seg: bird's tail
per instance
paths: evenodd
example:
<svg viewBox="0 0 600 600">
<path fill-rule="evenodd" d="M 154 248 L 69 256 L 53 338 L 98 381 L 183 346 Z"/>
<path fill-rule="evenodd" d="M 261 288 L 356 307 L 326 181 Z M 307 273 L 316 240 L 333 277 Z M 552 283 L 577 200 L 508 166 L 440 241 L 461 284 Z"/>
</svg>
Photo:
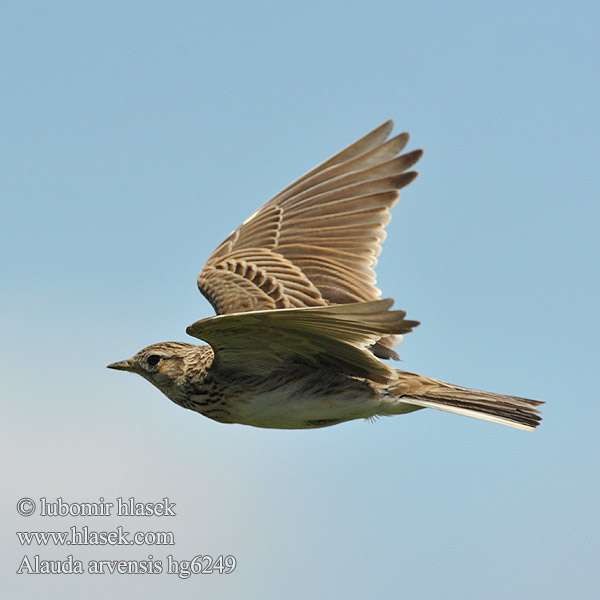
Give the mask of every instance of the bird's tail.
<svg viewBox="0 0 600 600">
<path fill-rule="evenodd" d="M 534 430 L 542 420 L 540 413 L 536 408 L 544 402 L 519 397 L 486 392 L 463 387 L 420 375 L 398 370 L 398 380 L 390 384 L 386 391 L 389 400 L 385 407 L 391 412 L 409 412 L 412 408 L 431 408 L 493 422 L 525 430 Z"/>
</svg>

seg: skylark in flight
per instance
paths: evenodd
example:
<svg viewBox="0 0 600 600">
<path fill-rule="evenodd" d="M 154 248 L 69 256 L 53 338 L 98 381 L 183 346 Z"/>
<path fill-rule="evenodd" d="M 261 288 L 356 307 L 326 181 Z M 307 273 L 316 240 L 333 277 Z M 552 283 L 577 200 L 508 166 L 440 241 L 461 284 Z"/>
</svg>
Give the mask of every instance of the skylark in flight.
<svg viewBox="0 0 600 600">
<path fill-rule="evenodd" d="M 402 189 L 418 176 L 411 169 L 422 155 L 421 149 L 400 155 L 409 140 L 406 132 L 388 139 L 394 125 L 390 120 L 295 181 L 256 211 L 215 250 L 198 276 L 198 287 L 218 314 L 189 325 L 186 333 L 209 343 L 201 346 L 177 342 L 160 343 L 147 347 L 129 359 L 107 366 L 142 375 L 175 403 L 223 423 L 239 423 L 259 427 L 289 429 L 325 427 L 351 420 L 407 413 L 424 408 L 433 408 L 532 431 L 540 422 L 539 401 L 474 390 L 394 368 L 381 359 L 398 359 L 394 346 L 420 323 L 405 319 L 405 311 L 391 310 L 393 300 L 380 298 L 374 271 L 392 209 Z"/>
</svg>

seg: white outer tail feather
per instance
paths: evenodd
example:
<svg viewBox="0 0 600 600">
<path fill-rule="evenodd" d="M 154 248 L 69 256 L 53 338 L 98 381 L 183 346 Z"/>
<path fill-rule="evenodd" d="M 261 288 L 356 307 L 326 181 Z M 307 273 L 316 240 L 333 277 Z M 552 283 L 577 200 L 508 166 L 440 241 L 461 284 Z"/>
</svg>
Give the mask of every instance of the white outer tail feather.
<svg viewBox="0 0 600 600">
<path fill-rule="evenodd" d="M 424 408 L 430 408 L 459 415 L 465 416 L 477 419 L 507 426 L 517 429 L 529 431 L 534 431 L 535 427 L 516 422 L 510 419 L 464 408 L 451 406 L 426 400 L 410 398 L 402 398 L 401 401 L 406 403 Z"/>
</svg>

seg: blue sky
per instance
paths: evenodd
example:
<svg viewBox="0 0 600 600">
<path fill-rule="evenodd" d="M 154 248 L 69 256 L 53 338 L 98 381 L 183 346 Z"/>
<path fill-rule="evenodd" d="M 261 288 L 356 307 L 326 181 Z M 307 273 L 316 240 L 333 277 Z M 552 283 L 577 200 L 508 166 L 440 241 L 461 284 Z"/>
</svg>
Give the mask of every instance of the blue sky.
<svg viewBox="0 0 600 600">
<path fill-rule="evenodd" d="M 4 3 L 0 21 L 0 124 L 2 131 L 1 326 L 3 480 L 2 492 L 3 578 L 12 598 L 62 598 L 84 590 L 87 599 L 126 593 L 143 597 L 298 598 L 589 598 L 597 587 L 599 544 L 598 373 L 599 213 L 594 176 L 599 158 L 598 3 L 580 2 L 327 3 L 306 2 L 299 6 L 282 3 L 202 2 Z M 422 325 L 404 340 L 402 368 L 465 385 L 546 400 L 543 426 L 532 434 L 432 411 L 315 431 L 284 432 L 220 425 L 174 405 L 143 380 L 103 368 L 153 342 L 186 339 L 185 326 L 213 312 L 195 288 L 195 277 L 213 248 L 257 207 L 305 171 L 390 117 L 412 136 L 410 148 L 424 147 L 419 179 L 404 191 L 395 209 L 378 269 L 380 288 Z M 180 579 L 173 575 L 15 575 L 22 557 L 37 554 L 42 558 L 117 559 L 190 559 L 199 554 L 234 554 L 239 564 L 234 573 Z M 175 518 L 20 518 L 14 506 L 24 496 L 84 502 L 132 497 L 147 502 L 169 497 L 177 505 Z M 15 531 L 67 530 L 72 524 L 98 530 L 174 531 L 175 547 L 22 547 Z"/>
</svg>

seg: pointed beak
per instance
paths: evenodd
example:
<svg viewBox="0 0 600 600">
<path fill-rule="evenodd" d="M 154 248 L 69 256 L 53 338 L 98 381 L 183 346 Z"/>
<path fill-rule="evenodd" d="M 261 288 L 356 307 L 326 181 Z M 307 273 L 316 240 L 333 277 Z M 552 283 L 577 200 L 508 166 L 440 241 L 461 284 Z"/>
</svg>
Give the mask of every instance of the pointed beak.
<svg viewBox="0 0 600 600">
<path fill-rule="evenodd" d="M 123 361 L 117 362 L 107 365 L 107 368 L 118 370 L 127 371 L 133 371 L 134 367 L 132 359 L 128 359 Z"/>
</svg>

